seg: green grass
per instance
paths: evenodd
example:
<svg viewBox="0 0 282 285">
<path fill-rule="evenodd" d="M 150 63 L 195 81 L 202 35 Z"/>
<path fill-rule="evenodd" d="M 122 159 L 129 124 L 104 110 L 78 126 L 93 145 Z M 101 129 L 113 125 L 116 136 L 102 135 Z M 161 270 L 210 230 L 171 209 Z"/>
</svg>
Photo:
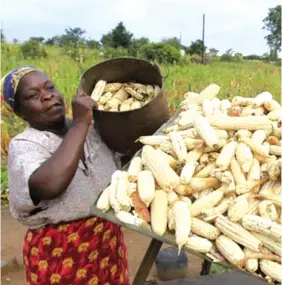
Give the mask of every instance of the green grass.
<svg viewBox="0 0 282 285">
<path fill-rule="evenodd" d="M 280 101 L 280 67 L 275 64 L 255 61 L 246 61 L 242 63 L 225 63 L 217 61 L 209 65 L 185 64 L 185 58 L 180 65 L 174 65 L 168 66 L 160 65 L 163 76 L 165 76 L 169 70 L 169 75 L 164 81 L 165 89 L 168 95 L 168 101 L 170 109 L 173 113 L 178 107 L 178 105 L 187 91 L 199 92 L 211 83 L 216 83 L 221 87 L 220 98 L 231 98 L 237 95 L 244 96 L 254 96 L 264 91 L 268 91 L 272 93 L 275 98 Z M 27 60 L 23 59 L 18 46 L 11 45 L 8 50 L 2 53 L 2 60 L 1 73 L 2 75 L 19 65 L 29 64 L 43 70 L 54 82 L 57 87 L 65 97 L 68 102 L 70 102 L 77 89 L 81 75 L 87 68 L 104 60 L 97 51 L 87 50 L 84 52 L 85 60 L 82 66 L 78 66 L 70 57 L 64 54 L 63 50 L 55 47 L 51 47 L 47 49 L 48 57 L 44 59 Z M 18 119 L 2 109 L 2 119 L 4 123 L 2 126 L 2 139 L 4 130 L 6 133 L 5 138 L 12 137 L 19 132 L 23 130 L 24 124 Z M 6 168 L 2 168 L 2 175 L 5 179 Z M 2 140 L 2 153 L 5 158 L 6 152 L 3 153 L 3 140 Z"/>
</svg>

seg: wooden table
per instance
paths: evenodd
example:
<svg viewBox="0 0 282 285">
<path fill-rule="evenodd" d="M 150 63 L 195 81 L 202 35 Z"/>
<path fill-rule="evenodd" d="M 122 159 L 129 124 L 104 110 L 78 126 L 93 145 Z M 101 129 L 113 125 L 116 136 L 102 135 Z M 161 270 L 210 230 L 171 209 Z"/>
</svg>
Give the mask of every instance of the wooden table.
<svg viewBox="0 0 282 285">
<path fill-rule="evenodd" d="M 152 238 L 152 239 L 146 252 L 141 263 L 134 279 L 132 285 L 143 285 L 152 267 L 158 253 L 163 243 L 170 244 L 168 245 L 176 246 L 175 239 L 175 234 L 167 233 L 163 236 L 158 236 L 152 231 L 150 226 L 142 228 L 130 224 L 126 224 L 117 219 L 112 209 L 105 213 L 95 207 L 97 199 L 91 208 L 91 215 L 94 215 L 122 226 L 128 229 L 139 233 L 148 237 Z M 202 254 L 191 249 L 183 248 L 186 251 L 203 259 L 201 275 L 209 275 L 213 260 L 205 254 Z M 155 133 L 155 135 L 163 134 L 163 130 L 170 126 L 174 124 L 174 121 L 178 115 L 178 113 L 167 122 L 158 129 Z M 251 276 L 250 278 L 257 280 L 257 283 L 260 279 L 255 277 L 247 272 L 243 271 L 246 274 Z M 232 265 L 228 263 L 220 262 L 227 267 L 234 269 Z M 140 150 L 132 157 L 140 156 L 142 150 Z M 127 170 L 129 166 L 129 162 L 122 169 Z"/>
</svg>

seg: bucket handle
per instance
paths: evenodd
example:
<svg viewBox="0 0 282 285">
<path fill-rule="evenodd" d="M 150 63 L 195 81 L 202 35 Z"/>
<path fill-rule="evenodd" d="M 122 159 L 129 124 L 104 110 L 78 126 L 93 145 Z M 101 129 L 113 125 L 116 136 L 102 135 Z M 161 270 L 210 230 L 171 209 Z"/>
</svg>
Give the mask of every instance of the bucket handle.
<svg viewBox="0 0 282 285">
<path fill-rule="evenodd" d="M 166 61 L 165 63 L 167 70 L 167 74 L 164 76 L 162 76 L 163 79 L 167 79 L 170 73 L 170 69 L 168 64 Z M 159 66 L 155 64 L 153 65 L 156 70 L 161 73 L 160 68 L 158 67 Z"/>
</svg>

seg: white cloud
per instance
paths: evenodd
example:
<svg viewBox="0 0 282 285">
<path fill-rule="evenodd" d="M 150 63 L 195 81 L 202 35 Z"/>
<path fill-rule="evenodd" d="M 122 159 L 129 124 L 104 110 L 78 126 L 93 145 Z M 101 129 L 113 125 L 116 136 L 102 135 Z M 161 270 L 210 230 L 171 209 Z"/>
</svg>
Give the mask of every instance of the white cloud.
<svg viewBox="0 0 282 285">
<path fill-rule="evenodd" d="M 206 46 L 214 47 L 223 52 L 230 47 L 237 51 L 246 54 L 256 53 L 261 54 L 268 51 L 265 39 L 266 31 L 262 30 L 262 20 L 267 14 L 269 8 L 278 5 L 278 0 L 239 0 L 235 1 L 217 0 L 210 1 L 206 0 L 107 0 L 51 0 L 47 1 L 39 0 L 2 0 L 1 17 L 6 37 L 10 40 L 16 38 L 23 41 L 32 36 L 43 36 L 47 38 L 64 32 L 64 28 L 79 26 L 87 31 L 86 36 L 99 40 L 103 34 L 114 28 L 118 22 L 123 21 L 128 30 L 132 32 L 135 37 L 147 37 L 154 41 L 158 41 L 163 38 L 182 35 L 182 42 L 187 45 L 202 36 L 202 14 L 206 13 Z"/>
</svg>

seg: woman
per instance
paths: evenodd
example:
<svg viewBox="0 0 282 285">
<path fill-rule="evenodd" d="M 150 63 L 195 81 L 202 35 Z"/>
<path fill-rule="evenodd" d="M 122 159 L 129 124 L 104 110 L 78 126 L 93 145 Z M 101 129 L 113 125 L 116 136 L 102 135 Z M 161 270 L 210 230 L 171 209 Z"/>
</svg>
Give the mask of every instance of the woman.
<svg viewBox="0 0 282 285">
<path fill-rule="evenodd" d="M 114 155 L 103 142 L 94 128 L 92 122 L 92 110 L 96 105 L 95 101 L 82 92 L 78 92 L 72 101 L 73 121 L 65 119 L 65 109 L 62 95 L 44 73 L 31 66 L 21 66 L 8 73 L 2 80 L 1 85 L 4 98 L 14 112 L 30 125 L 26 130 L 12 139 L 9 146 L 8 170 L 10 210 L 14 217 L 29 228 L 25 236 L 23 252 L 27 281 L 29 285 L 72 284 L 90 285 L 103 284 L 129 284 L 127 254 L 122 232 L 119 226 L 96 217 L 89 217 L 90 208 L 100 193 L 108 184 L 114 171 L 118 168 Z"/>
</svg>

